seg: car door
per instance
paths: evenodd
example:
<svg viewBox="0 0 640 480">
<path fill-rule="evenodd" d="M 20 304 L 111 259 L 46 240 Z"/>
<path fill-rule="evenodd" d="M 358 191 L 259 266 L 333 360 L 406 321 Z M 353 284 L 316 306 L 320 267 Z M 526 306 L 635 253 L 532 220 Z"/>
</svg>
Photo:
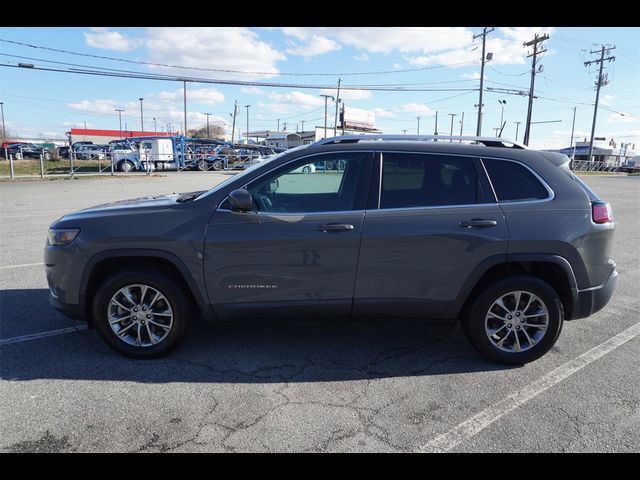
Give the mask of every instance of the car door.
<svg viewBox="0 0 640 480">
<path fill-rule="evenodd" d="M 224 319 L 252 316 L 260 317 L 299 318 L 335 316 L 350 316 L 352 303 L 363 218 L 371 171 L 371 153 L 363 150 L 312 155 L 297 159 L 278 167 L 249 183 L 246 187 L 252 195 L 254 207 L 252 211 L 242 213 L 230 211 L 228 201 L 223 201 L 209 221 L 205 242 L 204 274 L 210 300 L 217 317 Z M 346 169 L 338 172 L 299 174 L 301 167 L 326 159 L 345 160 Z"/>
<path fill-rule="evenodd" d="M 379 159 L 382 163 L 381 179 L 372 179 L 380 185 L 376 208 L 366 210 L 354 301 L 354 317 L 444 318 L 447 308 L 456 301 L 466 281 L 477 266 L 486 259 L 494 256 L 506 261 L 507 233 L 505 219 L 491 192 L 477 158 L 453 155 L 401 152 L 382 152 Z"/>
</svg>

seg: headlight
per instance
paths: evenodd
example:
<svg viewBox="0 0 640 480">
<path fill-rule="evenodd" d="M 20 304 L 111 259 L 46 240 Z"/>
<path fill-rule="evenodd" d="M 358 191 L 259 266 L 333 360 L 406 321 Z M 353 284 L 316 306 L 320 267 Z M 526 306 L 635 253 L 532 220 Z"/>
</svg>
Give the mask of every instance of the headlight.
<svg viewBox="0 0 640 480">
<path fill-rule="evenodd" d="M 48 232 L 48 244 L 52 246 L 59 246 L 66 245 L 70 243 L 76 238 L 80 231 L 81 230 L 76 228 L 66 229 L 52 229 L 50 228 Z"/>
</svg>

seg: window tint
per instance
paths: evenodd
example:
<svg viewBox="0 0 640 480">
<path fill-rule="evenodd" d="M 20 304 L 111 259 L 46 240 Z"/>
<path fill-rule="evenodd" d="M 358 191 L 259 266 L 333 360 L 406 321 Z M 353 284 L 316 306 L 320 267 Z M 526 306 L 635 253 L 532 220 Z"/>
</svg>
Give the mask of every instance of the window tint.
<svg viewBox="0 0 640 480">
<path fill-rule="evenodd" d="M 259 179 L 248 187 L 254 201 L 254 207 L 261 212 L 278 212 L 297 213 L 354 210 L 363 208 L 364 185 L 362 179 L 365 168 L 365 153 L 344 153 L 309 157 L 290 163 Z M 315 166 L 322 161 L 334 162 L 344 165 L 344 169 L 320 169 Z"/>
<path fill-rule="evenodd" d="M 404 208 L 428 206 L 463 205 L 477 203 L 478 189 L 477 175 L 472 159 L 463 157 L 416 154 L 408 153 L 383 153 L 383 169 L 382 186 L 380 208 Z"/>
<path fill-rule="evenodd" d="M 548 191 L 535 176 L 533 173 L 523 166 L 515 162 L 490 159 L 482 159 L 488 173 L 498 199 L 498 201 L 522 201 L 542 199 L 546 199 L 549 195 Z"/>
</svg>

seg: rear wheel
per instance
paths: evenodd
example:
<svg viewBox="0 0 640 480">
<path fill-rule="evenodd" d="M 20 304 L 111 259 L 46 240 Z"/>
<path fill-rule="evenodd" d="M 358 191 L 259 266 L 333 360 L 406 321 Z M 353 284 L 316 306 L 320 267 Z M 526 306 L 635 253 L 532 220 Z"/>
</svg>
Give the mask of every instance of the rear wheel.
<svg viewBox="0 0 640 480">
<path fill-rule="evenodd" d="M 563 318 L 563 310 L 561 301 L 556 291 L 547 283 L 535 277 L 525 276 L 514 276 L 501 280 L 485 289 L 476 299 L 467 318 L 463 320 L 463 331 L 476 350 L 486 358 L 497 363 L 510 364 L 524 364 L 540 358 L 555 344 L 562 328 Z"/>
<path fill-rule="evenodd" d="M 307 165 L 302 168 L 302 172 L 303 174 L 307 174 L 311 172 L 311 168 Z"/>
<path fill-rule="evenodd" d="M 202 159 L 198 161 L 197 165 L 199 170 L 204 171 L 208 170 L 208 163 L 206 160 Z"/>
<path fill-rule="evenodd" d="M 43 155 L 43 159 L 48 161 L 49 160 L 51 159 L 51 155 L 50 152 L 46 151 L 45 151 Z"/>
<path fill-rule="evenodd" d="M 221 161 L 219 160 L 213 163 L 212 167 L 214 171 L 218 171 L 222 170 L 223 166 Z"/>
<path fill-rule="evenodd" d="M 184 335 L 189 322 L 190 304 L 182 286 L 177 283 L 164 272 L 155 270 L 146 271 L 142 268 L 122 270 L 108 278 L 99 288 L 93 302 L 93 314 L 96 326 L 101 336 L 109 346 L 126 355 L 137 358 L 150 358 L 164 355 L 174 348 Z"/>
</svg>

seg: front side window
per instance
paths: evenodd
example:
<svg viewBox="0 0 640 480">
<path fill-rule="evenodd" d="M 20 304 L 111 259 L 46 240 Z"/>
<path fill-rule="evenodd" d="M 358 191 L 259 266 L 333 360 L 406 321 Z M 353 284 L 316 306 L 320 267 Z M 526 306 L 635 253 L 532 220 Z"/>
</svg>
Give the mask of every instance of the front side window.
<svg viewBox="0 0 640 480">
<path fill-rule="evenodd" d="M 476 169 L 471 158 L 430 154 L 400 153 L 383 153 L 382 187 L 380 201 L 380 208 L 404 208 L 476 204 L 478 197 L 478 185 Z"/>
<path fill-rule="evenodd" d="M 369 164 L 365 160 L 367 153 L 355 152 L 351 153 L 319 155 L 304 158 L 287 164 L 257 180 L 247 187 L 253 198 L 255 209 L 261 212 L 285 213 L 323 212 L 357 210 L 364 207 L 364 195 L 363 190 L 367 187 L 363 181 L 365 169 Z M 323 161 L 341 162 L 346 168 L 339 170 L 319 170 L 314 164 Z"/>
<path fill-rule="evenodd" d="M 545 199 L 549 197 L 549 193 L 547 190 L 531 171 L 517 162 L 493 159 L 482 159 L 494 189 L 498 201 L 502 202 L 515 201 L 528 201 Z"/>
</svg>

